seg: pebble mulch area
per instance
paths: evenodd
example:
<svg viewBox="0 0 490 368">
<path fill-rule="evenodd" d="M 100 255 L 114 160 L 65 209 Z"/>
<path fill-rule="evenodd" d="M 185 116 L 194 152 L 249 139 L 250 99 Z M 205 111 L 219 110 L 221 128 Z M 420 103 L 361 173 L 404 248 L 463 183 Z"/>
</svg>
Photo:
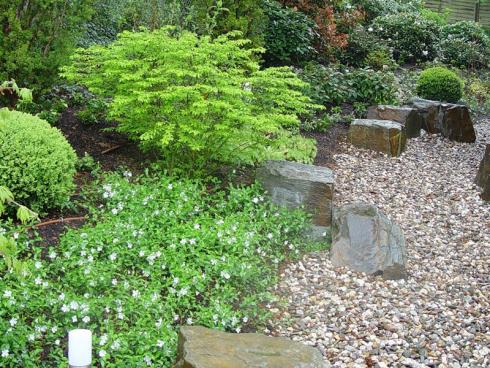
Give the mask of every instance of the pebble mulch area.
<svg viewBox="0 0 490 368">
<path fill-rule="evenodd" d="M 406 237 L 409 260 L 407 266 L 409 279 L 399 281 L 385 281 L 379 278 L 332 267 L 328 252 L 310 253 L 300 261 L 289 265 L 283 272 L 276 292 L 288 303 L 287 307 L 270 306 L 277 319 L 271 321 L 271 335 L 285 336 L 318 348 L 332 367 L 490 367 L 490 205 L 480 200 L 479 191 L 473 182 L 484 151 L 484 142 L 490 141 L 490 118 L 476 125 L 478 136 L 476 144 L 454 143 L 435 135 L 426 135 L 409 141 L 406 152 L 400 158 L 389 158 L 381 154 L 355 148 L 343 142 L 336 157 L 336 205 L 360 201 L 374 204 L 392 220 L 400 225 Z"/>
</svg>

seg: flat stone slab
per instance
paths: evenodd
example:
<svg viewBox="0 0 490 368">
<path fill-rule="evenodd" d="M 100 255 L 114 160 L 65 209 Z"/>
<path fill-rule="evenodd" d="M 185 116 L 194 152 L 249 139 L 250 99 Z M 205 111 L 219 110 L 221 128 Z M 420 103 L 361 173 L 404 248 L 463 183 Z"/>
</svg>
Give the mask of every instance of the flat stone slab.
<svg viewBox="0 0 490 368">
<path fill-rule="evenodd" d="M 481 195 L 482 199 L 486 201 L 490 201 L 490 143 L 487 143 L 485 152 L 481 162 L 480 163 L 479 168 L 476 179 L 476 184 L 482 188 L 483 190 Z"/>
<path fill-rule="evenodd" d="M 176 368 L 326 368 L 327 366 L 318 350 L 309 346 L 283 338 L 272 337 L 251 333 L 237 334 L 227 333 L 198 326 L 182 326 L 179 335 Z"/>
<path fill-rule="evenodd" d="M 404 126 L 407 138 L 412 138 L 419 137 L 423 122 L 423 119 L 415 107 L 403 106 L 379 105 L 377 106 L 373 106 L 368 109 L 367 119 L 384 120 L 389 120 L 397 122 Z"/>
<path fill-rule="evenodd" d="M 381 275 L 386 279 L 400 279 L 406 277 L 405 267 L 407 256 L 404 236 L 400 227 L 392 222 L 373 205 L 361 203 L 353 203 L 334 210 L 332 229 L 332 245 L 331 256 L 332 264 L 336 267 L 342 266 L 347 267 L 355 271 L 370 274 Z"/>
<path fill-rule="evenodd" d="M 391 156 L 398 156 L 405 150 L 406 142 L 406 134 L 402 124 L 391 120 L 363 119 L 356 119 L 350 124 L 349 135 L 349 140 L 355 147 L 363 148 L 385 153 Z"/>
<path fill-rule="evenodd" d="M 438 101 L 434 101 L 416 98 L 411 100 L 411 104 L 417 111 L 422 120 L 422 128 L 431 134 L 439 133 L 443 136 L 453 141 L 465 143 L 473 143 L 476 139 L 476 135 L 471 117 L 470 112 L 467 106 L 459 104 L 442 103 Z"/>
<path fill-rule="evenodd" d="M 312 214 L 313 225 L 324 227 L 326 232 L 331 224 L 332 203 L 334 190 L 334 176 L 333 171 L 328 168 L 280 160 L 271 160 L 265 162 L 262 166 L 257 169 L 256 178 L 266 190 L 272 201 L 277 205 L 292 208 L 304 207 L 305 211 Z"/>
</svg>

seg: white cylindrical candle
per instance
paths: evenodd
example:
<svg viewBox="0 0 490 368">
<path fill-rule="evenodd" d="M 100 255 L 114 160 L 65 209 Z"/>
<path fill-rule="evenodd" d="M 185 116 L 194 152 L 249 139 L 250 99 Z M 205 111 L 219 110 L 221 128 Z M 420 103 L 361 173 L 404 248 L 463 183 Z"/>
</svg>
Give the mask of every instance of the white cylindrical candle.
<svg viewBox="0 0 490 368">
<path fill-rule="evenodd" d="M 70 330 L 68 336 L 68 358 L 70 367 L 88 367 L 91 365 L 92 357 L 92 335 L 91 330 L 81 329 Z"/>
</svg>

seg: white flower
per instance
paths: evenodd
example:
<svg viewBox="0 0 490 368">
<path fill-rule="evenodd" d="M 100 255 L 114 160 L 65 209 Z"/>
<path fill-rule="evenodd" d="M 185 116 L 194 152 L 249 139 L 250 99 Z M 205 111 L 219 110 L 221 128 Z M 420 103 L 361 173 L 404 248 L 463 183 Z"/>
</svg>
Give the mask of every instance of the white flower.
<svg viewBox="0 0 490 368">
<path fill-rule="evenodd" d="M 128 178 L 132 177 L 132 172 L 130 171 L 124 171 L 123 174 L 126 178 Z"/>
<path fill-rule="evenodd" d="M 179 289 L 178 296 L 184 296 L 188 294 L 188 289 L 189 288 L 186 287 L 182 288 L 180 291 Z"/>
<path fill-rule="evenodd" d="M 110 254 L 109 258 L 111 261 L 115 261 L 117 258 L 117 254 L 115 253 L 111 253 L 113 254 Z"/>
<path fill-rule="evenodd" d="M 5 290 L 4 293 L 4 297 L 7 298 L 11 298 L 12 296 L 12 291 L 8 290 Z"/>
<path fill-rule="evenodd" d="M 36 263 L 35 261 L 35 267 L 36 269 L 40 269 L 42 266 L 41 262 L 37 261 Z"/>
<path fill-rule="evenodd" d="M 134 290 L 132 291 L 132 295 L 134 298 L 138 298 L 140 296 L 140 292 L 138 290 Z"/>
<path fill-rule="evenodd" d="M 429 51 L 425 50 L 421 53 L 425 56 L 429 55 L 428 54 L 428 52 Z"/>
<path fill-rule="evenodd" d="M 188 325 L 192 325 L 193 323 L 193 322 L 192 318 L 188 317 L 186 321 Z"/>
<path fill-rule="evenodd" d="M 55 259 L 57 255 L 56 252 L 53 251 L 49 253 L 49 258 L 51 259 Z"/>
<path fill-rule="evenodd" d="M 371 27 L 369 27 L 368 30 L 369 32 L 373 32 L 373 28 Z"/>
<path fill-rule="evenodd" d="M 268 233 L 267 236 L 268 239 L 272 239 L 273 238 L 273 234 L 272 233 Z"/>
<path fill-rule="evenodd" d="M 60 340 L 58 339 L 56 339 L 55 342 L 56 345 L 59 345 L 60 344 Z"/>
<path fill-rule="evenodd" d="M 194 229 L 197 229 L 195 230 L 200 229 L 200 224 L 195 224 L 194 227 Z"/>
<path fill-rule="evenodd" d="M 100 356 L 98 357 L 104 358 L 106 355 L 107 354 L 105 350 L 100 350 L 98 354 Z"/>
<path fill-rule="evenodd" d="M 77 310 L 79 306 L 77 302 L 76 301 L 72 301 L 70 304 L 70 308 L 73 310 Z"/>
<path fill-rule="evenodd" d="M 116 286 L 118 282 L 117 279 L 114 278 L 114 280 L 113 278 L 111 282 L 113 286 Z"/>
<path fill-rule="evenodd" d="M 245 315 L 242 319 L 243 322 L 246 323 L 248 322 L 248 317 L 246 316 Z"/>
<path fill-rule="evenodd" d="M 28 334 L 28 340 L 31 341 L 31 342 L 35 340 L 35 335 L 34 334 L 30 334 L 29 336 Z"/>
<path fill-rule="evenodd" d="M 65 313 L 69 311 L 70 310 L 69 307 L 65 304 L 63 304 L 61 308 L 61 311 Z"/>
<path fill-rule="evenodd" d="M 160 348 L 162 348 L 164 345 L 165 344 L 164 341 L 160 340 L 157 340 L 157 342 L 156 346 Z"/>
<path fill-rule="evenodd" d="M 174 277 L 173 281 L 173 285 L 175 286 L 179 283 L 180 279 L 178 277 Z"/>
<path fill-rule="evenodd" d="M 77 316 L 73 316 L 72 318 L 72 322 L 75 323 L 79 320 L 78 319 Z"/>
<path fill-rule="evenodd" d="M 111 345 L 111 349 L 114 350 L 116 350 L 120 348 L 120 344 L 118 340 L 115 340 Z"/>
<path fill-rule="evenodd" d="M 36 277 L 35 282 L 36 285 L 38 285 L 42 284 L 42 279 L 40 277 Z"/>
<path fill-rule="evenodd" d="M 158 319 L 156 323 L 155 321 L 155 325 L 157 328 L 161 327 L 163 321 L 161 317 L 159 320 Z"/>
<path fill-rule="evenodd" d="M 252 202 L 256 204 L 259 203 L 259 199 L 256 197 L 255 196 L 252 200 Z"/>
<path fill-rule="evenodd" d="M 235 330 L 238 335 L 241 331 L 241 328 L 236 328 Z"/>
<path fill-rule="evenodd" d="M 9 322 L 12 327 L 14 327 L 17 323 L 18 319 L 16 318 L 11 318 Z"/>
<path fill-rule="evenodd" d="M 108 340 L 108 338 L 107 334 L 103 334 L 102 336 L 101 334 L 101 337 L 99 341 L 99 345 L 102 346 L 106 344 Z"/>
<path fill-rule="evenodd" d="M 51 330 L 53 334 L 57 332 L 58 329 L 57 326 L 55 326 L 51 328 Z"/>
<path fill-rule="evenodd" d="M 7 349 L 2 350 L 2 354 L 1 352 L 2 357 L 8 357 L 9 353 L 9 350 Z"/>
<path fill-rule="evenodd" d="M 168 190 L 172 190 L 173 189 L 173 185 L 171 184 L 170 183 L 167 187 Z"/>
<path fill-rule="evenodd" d="M 82 318 L 82 320 L 85 324 L 86 323 L 90 322 L 90 317 L 88 316 L 86 316 Z"/>
<path fill-rule="evenodd" d="M 151 366 L 152 365 L 152 361 L 150 357 L 146 356 L 144 358 L 145 363 L 146 361 L 147 366 Z"/>
<path fill-rule="evenodd" d="M 223 278 L 228 280 L 231 277 L 229 273 L 225 271 L 221 271 L 220 276 Z"/>
<path fill-rule="evenodd" d="M 16 239 L 18 239 L 19 235 L 19 233 L 18 232 L 14 232 L 13 234 L 13 238 Z"/>
<path fill-rule="evenodd" d="M 116 215 L 118 212 L 117 208 L 115 208 L 111 210 L 112 214 Z"/>
<path fill-rule="evenodd" d="M 190 239 L 189 242 L 191 245 L 195 245 L 196 244 L 196 240 L 194 239 Z"/>
</svg>

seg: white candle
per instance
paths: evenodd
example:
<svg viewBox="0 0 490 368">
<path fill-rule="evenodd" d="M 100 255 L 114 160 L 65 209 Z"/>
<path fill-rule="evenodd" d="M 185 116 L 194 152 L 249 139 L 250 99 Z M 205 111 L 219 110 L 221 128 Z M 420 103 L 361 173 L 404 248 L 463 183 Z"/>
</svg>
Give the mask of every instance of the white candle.
<svg viewBox="0 0 490 368">
<path fill-rule="evenodd" d="M 68 336 L 68 355 L 69 365 L 72 367 L 87 367 L 91 365 L 92 355 L 92 335 L 91 330 L 81 329 L 70 330 Z"/>
</svg>

